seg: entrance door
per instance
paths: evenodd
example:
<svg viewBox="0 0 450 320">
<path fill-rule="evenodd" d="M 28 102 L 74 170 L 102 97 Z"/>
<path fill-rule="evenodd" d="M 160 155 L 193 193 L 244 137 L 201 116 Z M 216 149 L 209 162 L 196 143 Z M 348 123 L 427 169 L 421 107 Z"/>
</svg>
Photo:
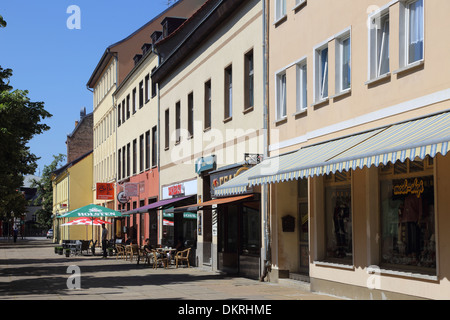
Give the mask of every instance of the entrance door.
<svg viewBox="0 0 450 320">
<path fill-rule="evenodd" d="M 298 185 L 298 203 L 299 239 L 300 273 L 304 274 L 309 276 L 309 233 L 308 202 L 308 179 L 300 179 Z"/>
</svg>

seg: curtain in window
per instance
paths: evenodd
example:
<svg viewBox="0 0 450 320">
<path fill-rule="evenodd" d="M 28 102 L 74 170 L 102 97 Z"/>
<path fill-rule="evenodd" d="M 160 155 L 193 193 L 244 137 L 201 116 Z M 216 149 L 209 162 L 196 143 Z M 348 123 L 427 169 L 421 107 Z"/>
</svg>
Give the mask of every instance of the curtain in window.
<svg viewBox="0 0 450 320">
<path fill-rule="evenodd" d="M 321 76 L 320 80 L 321 80 L 320 94 L 320 98 L 322 99 L 327 97 L 328 95 L 328 48 L 325 48 L 327 49 L 323 49 L 320 53 L 321 65 Z"/>
<path fill-rule="evenodd" d="M 423 45 L 424 35 L 423 12 L 423 0 L 418 0 L 409 5 L 409 63 L 411 63 L 423 59 Z"/>
<path fill-rule="evenodd" d="M 378 55 L 379 59 L 378 64 L 378 76 L 384 75 L 390 71 L 389 62 L 389 41 L 390 37 L 389 26 L 389 20 L 390 19 L 386 18 L 382 20 L 383 27 L 381 32 L 379 32 L 379 42 L 380 44 L 378 48 Z"/>
<path fill-rule="evenodd" d="M 279 85 L 279 92 L 278 115 L 278 119 L 280 119 L 286 116 L 286 74 L 281 74 L 283 75 L 279 75 L 278 79 Z"/>
<path fill-rule="evenodd" d="M 351 66 L 350 62 L 351 58 L 351 47 L 350 45 L 351 41 L 349 37 L 348 39 L 344 40 L 343 43 L 343 60 L 342 81 L 342 90 L 344 90 L 350 88 L 351 82 Z"/>
</svg>

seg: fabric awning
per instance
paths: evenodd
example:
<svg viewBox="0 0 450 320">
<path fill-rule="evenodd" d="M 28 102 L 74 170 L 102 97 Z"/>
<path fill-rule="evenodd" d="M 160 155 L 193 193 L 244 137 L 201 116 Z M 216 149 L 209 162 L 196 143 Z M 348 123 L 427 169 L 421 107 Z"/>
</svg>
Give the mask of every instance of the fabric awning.
<svg viewBox="0 0 450 320">
<path fill-rule="evenodd" d="M 201 210 L 198 208 L 202 208 L 214 205 L 218 205 L 228 203 L 235 202 L 253 197 L 252 193 L 249 195 L 239 196 L 223 198 L 214 199 L 212 200 L 192 205 L 182 206 L 184 207 L 178 207 L 166 210 L 167 213 L 174 212 L 192 211 Z"/>
<path fill-rule="evenodd" d="M 215 195 L 226 195 L 237 194 L 250 186 L 279 182 L 332 173 L 339 171 L 366 167 L 377 166 L 381 164 L 394 163 L 398 160 L 403 162 L 408 158 L 413 160 L 417 157 L 423 159 L 427 156 L 435 157 L 438 152 L 445 156 L 450 149 L 449 145 L 450 137 L 450 112 L 440 114 L 396 124 L 312 146 L 306 147 L 294 152 L 276 157 L 269 158 L 219 187 L 215 191 Z"/>
<path fill-rule="evenodd" d="M 191 196 L 186 196 L 182 197 L 167 199 L 152 203 L 148 205 L 125 212 L 124 215 L 127 215 L 141 213 L 145 213 L 149 211 L 150 210 L 156 210 L 163 209 L 169 205 L 173 205 L 184 200 L 186 200 L 190 198 L 196 197 L 196 195 L 189 195 Z"/>
</svg>

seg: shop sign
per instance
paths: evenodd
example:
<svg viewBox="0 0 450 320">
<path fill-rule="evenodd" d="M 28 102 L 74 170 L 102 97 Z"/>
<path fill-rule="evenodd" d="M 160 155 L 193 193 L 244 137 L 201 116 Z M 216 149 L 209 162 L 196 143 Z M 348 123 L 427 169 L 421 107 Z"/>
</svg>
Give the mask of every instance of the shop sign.
<svg viewBox="0 0 450 320">
<path fill-rule="evenodd" d="M 183 218 L 188 219 L 195 219 L 196 221 L 197 217 L 197 214 L 195 213 L 186 212 L 184 213 L 183 214 Z"/>
<path fill-rule="evenodd" d="M 393 186 L 393 189 L 394 195 L 405 195 L 409 194 L 416 195 L 418 199 L 423 194 L 424 190 L 424 182 L 421 178 L 420 180 L 416 178 L 410 184 L 406 178 L 403 183 L 396 185 Z"/>
<path fill-rule="evenodd" d="M 214 189 L 222 185 L 240 174 L 245 171 L 249 169 L 248 167 L 237 167 L 239 168 L 235 168 L 212 174 L 211 175 L 211 191 L 213 195 L 214 193 Z"/>
<path fill-rule="evenodd" d="M 127 197 L 138 197 L 139 195 L 139 184 L 137 183 L 125 183 L 124 186 L 124 191 Z"/>
<path fill-rule="evenodd" d="M 96 199 L 99 200 L 114 200 L 114 183 L 97 183 L 96 186 Z"/>
<path fill-rule="evenodd" d="M 117 195 L 117 199 L 120 203 L 125 204 L 129 201 L 129 199 L 126 195 L 124 191 L 122 191 Z"/>
<path fill-rule="evenodd" d="M 184 184 L 177 184 L 179 185 L 175 185 L 168 187 L 168 192 L 169 196 L 185 195 L 185 189 Z"/>
<path fill-rule="evenodd" d="M 196 170 L 195 168 L 197 174 L 201 174 L 203 172 L 211 170 L 214 170 L 216 166 L 216 157 L 215 155 L 211 155 L 213 156 L 204 157 L 197 159 L 195 165 Z"/>
</svg>

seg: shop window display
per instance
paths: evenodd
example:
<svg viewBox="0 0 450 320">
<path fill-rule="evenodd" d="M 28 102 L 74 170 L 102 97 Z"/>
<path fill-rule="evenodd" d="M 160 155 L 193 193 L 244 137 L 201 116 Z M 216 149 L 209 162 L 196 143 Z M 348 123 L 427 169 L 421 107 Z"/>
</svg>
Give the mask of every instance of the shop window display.
<svg viewBox="0 0 450 320">
<path fill-rule="evenodd" d="M 380 168 L 380 190 L 381 232 L 382 236 L 381 247 L 381 263 L 388 267 L 403 269 L 414 268 L 432 274 L 436 266 L 435 230 L 434 181 L 431 158 L 425 161 L 407 161 L 393 165 L 384 166 Z"/>
<path fill-rule="evenodd" d="M 352 221 L 351 196 L 350 173 L 346 173 L 337 175 L 329 175 L 325 177 L 327 182 L 325 189 L 326 231 L 326 259 L 331 262 L 347 264 L 352 264 L 353 260 L 352 235 Z"/>
</svg>

